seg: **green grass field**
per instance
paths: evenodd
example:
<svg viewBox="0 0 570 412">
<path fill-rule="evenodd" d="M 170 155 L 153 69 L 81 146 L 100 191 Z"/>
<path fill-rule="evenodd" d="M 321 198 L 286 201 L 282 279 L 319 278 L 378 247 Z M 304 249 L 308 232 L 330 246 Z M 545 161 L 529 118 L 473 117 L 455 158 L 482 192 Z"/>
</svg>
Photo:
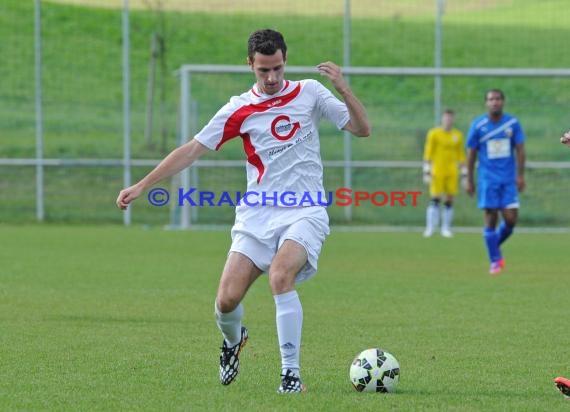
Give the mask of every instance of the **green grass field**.
<svg viewBox="0 0 570 412">
<path fill-rule="evenodd" d="M 280 369 L 273 300 L 265 277 L 254 284 L 245 300 L 245 321 L 251 338 L 242 356 L 242 369 L 237 381 L 227 388 L 218 384 L 217 367 L 221 337 L 213 318 L 213 301 L 230 240 L 228 231 L 166 231 L 158 229 L 169 222 L 169 209 L 152 207 L 143 197 L 133 207 L 133 228 L 105 225 L 123 221 L 113 202 L 123 183 L 120 168 L 46 168 L 46 221 L 76 224 L 8 226 L 7 222 L 34 222 L 34 168 L 1 166 L 0 177 L 0 411 L 40 410 L 343 411 L 361 410 L 568 411 L 568 404 L 554 388 L 553 377 L 570 375 L 570 332 L 566 323 L 570 282 L 569 234 L 517 234 L 503 247 L 508 266 L 499 278 L 490 278 L 481 234 L 458 233 L 454 239 L 423 239 L 419 233 L 348 233 L 336 227 L 324 246 L 317 277 L 298 288 L 305 315 L 301 372 L 310 392 L 299 396 L 277 396 Z M 246 38 L 253 29 L 268 26 L 284 31 L 289 45 L 288 65 L 310 65 L 326 60 L 342 62 L 342 2 L 293 0 L 279 3 L 247 1 L 169 1 L 165 15 L 167 50 L 165 141 L 159 140 L 157 117 L 153 145 L 148 147 L 143 137 L 150 34 L 157 29 L 157 16 L 146 9 L 147 0 L 131 0 L 132 154 L 139 158 L 159 158 L 176 144 L 179 85 L 173 71 L 185 63 L 244 64 Z M 121 0 L 42 0 L 45 157 L 121 158 L 122 143 Z M 570 5 L 567 0 L 447 0 L 444 18 L 444 67 L 569 67 Z M 465 130 L 473 117 L 483 111 L 483 89 L 499 86 L 507 92 L 507 110 L 519 116 L 528 135 L 528 161 L 568 161 L 556 138 L 568 127 L 568 79 L 480 78 L 450 78 L 443 79 L 443 103 L 458 110 L 458 125 Z M 402 77 L 353 77 L 350 83 L 369 111 L 375 135 L 368 139 L 352 141 L 355 160 L 420 160 L 424 135 L 433 120 L 433 79 Z M 429 66 L 433 64 L 434 4 L 423 0 L 358 0 L 352 2 L 352 66 Z M 0 157 L 34 156 L 34 113 L 33 1 L 2 0 L 0 6 L 0 130 Z M 568 170 L 528 170 L 528 191 L 522 195 L 521 226 L 568 227 Z M 360 394 L 353 390 L 347 376 L 350 361 L 363 349 L 378 346 L 396 355 L 402 370 L 400 386 L 394 395 Z M 194 75 L 191 94 L 198 104 L 198 129 L 228 98 L 252 85 L 250 75 L 222 76 Z M 355 190 L 423 190 L 419 169 L 355 169 Z M 354 207 L 354 224 L 415 227 L 424 223 L 426 194 L 417 207 Z M 199 170 L 200 190 L 244 190 L 243 170 Z M 472 199 L 460 194 L 454 215 L 457 225 L 481 225 L 481 216 Z M 322 125 L 323 160 L 342 159 L 342 136 L 329 125 Z M 200 208 L 200 223 L 231 223 L 233 208 Z M 242 159 L 241 144 L 233 142 L 212 158 Z M 343 187 L 342 170 L 325 170 L 327 190 Z M 343 223 L 343 207 L 330 207 L 331 223 Z M 149 169 L 133 168 L 133 180 L 142 177 Z M 156 186 L 171 188 L 171 181 Z"/>
<path fill-rule="evenodd" d="M 252 411 L 285 410 L 344 411 L 352 410 L 561 411 L 569 407 L 551 383 L 556 375 L 570 375 L 567 319 L 570 259 L 566 251 L 570 235 L 517 234 L 503 247 L 508 266 L 499 278 L 488 277 L 481 235 L 459 234 L 451 241 L 437 237 L 426 241 L 417 233 L 333 233 L 325 244 L 317 277 L 299 287 L 305 315 L 302 360 L 303 376 L 310 392 L 300 396 L 277 396 L 279 360 L 274 321 L 274 306 L 265 277 L 258 280 L 245 299 L 245 324 L 250 328 L 250 341 L 242 356 L 242 370 L 236 382 L 224 388 L 217 381 L 218 348 L 221 338 L 213 319 L 213 300 L 230 237 L 224 232 L 174 232 L 113 227 L 5 226 L 0 226 L 0 347 L 0 410 L 245 410 Z M 363 348 L 380 346 L 397 356 L 403 373 L 396 395 L 359 394 L 352 389 L 348 379 L 348 367 L 353 357 Z"/>
</svg>

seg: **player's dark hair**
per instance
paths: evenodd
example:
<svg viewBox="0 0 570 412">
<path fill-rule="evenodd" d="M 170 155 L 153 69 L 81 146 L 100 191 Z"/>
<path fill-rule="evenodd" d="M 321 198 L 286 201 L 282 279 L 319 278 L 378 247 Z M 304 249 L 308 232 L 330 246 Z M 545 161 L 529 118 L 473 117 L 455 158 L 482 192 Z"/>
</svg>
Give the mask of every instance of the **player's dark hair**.
<svg viewBox="0 0 570 412">
<path fill-rule="evenodd" d="M 284 39 L 281 33 L 271 29 L 262 29 L 256 31 L 251 34 L 248 40 L 248 57 L 250 62 L 254 62 L 254 56 L 256 52 L 269 56 L 275 54 L 278 49 L 282 51 L 284 62 L 286 59 L 286 55 L 287 47 Z"/>
<path fill-rule="evenodd" d="M 496 89 L 491 89 L 487 90 L 485 94 L 484 99 L 486 101 L 489 94 L 491 93 L 495 93 L 499 94 L 502 100 L 505 100 L 505 96 L 502 90 L 498 89 L 494 88 Z"/>
<path fill-rule="evenodd" d="M 446 114 L 455 115 L 455 111 L 453 109 L 447 108 L 449 109 L 445 109 L 443 113 Z"/>
</svg>

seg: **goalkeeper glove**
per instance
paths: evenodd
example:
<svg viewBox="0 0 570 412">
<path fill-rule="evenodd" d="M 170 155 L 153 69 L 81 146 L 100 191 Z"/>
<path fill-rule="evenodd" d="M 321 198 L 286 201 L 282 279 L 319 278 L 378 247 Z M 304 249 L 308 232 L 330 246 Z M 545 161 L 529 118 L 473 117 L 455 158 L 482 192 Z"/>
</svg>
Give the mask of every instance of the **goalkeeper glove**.
<svg viewBox="0 0 570 412">
<path fill-rule="evenodd" d="M 461 166 L 460 183 L 462 188 L 465 189 L 467 188 L 468 179 L 468 175 L 466 166 L 463 166 L 462 168 Z"/>
<path fill-rule="evenodd" d="M 431 182 L 431 166 L 429 162 L 424 162 L 423 167 L 423 182 L 424 184 L 429 185 Z"/>
</svg>

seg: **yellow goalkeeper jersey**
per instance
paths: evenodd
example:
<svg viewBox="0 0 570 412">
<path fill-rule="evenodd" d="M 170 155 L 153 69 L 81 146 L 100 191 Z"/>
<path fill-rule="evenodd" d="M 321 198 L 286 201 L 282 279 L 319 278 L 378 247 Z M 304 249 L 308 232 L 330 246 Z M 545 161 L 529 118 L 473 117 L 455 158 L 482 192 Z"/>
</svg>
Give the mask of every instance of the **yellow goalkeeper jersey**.
<svg viewBox="0 0 570 412">
<path fill-rule="evenodd" d="M 435 176 L 454 175 L 458 175 L 458 163 L 465 163 L 465 154 L 463 133 L 454 127 L 451 131 L 447 131 L 441 127 L 437 127 L 429 130 L 426 138 L 426 142 L 424 150 L 424 161 L 431 162 L 431 174 Z"/>
</svg>

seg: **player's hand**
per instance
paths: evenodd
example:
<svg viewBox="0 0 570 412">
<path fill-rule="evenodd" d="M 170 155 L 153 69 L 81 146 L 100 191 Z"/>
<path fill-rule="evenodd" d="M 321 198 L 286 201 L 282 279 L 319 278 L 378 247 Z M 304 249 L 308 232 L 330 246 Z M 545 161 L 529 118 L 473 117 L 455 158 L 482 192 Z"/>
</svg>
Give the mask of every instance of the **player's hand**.
<svg viewBox="0 0 570 412">
<path fill-rule="evenodd" d="M 464 165 L 462 168 L 461 166 L 460 179 L 460 183 L 462 188 L 466 190 L 467 190 L 468 182 L 468 174 L 467 169 Z"/>
<path fill-rule="evenodd" d="M 327 61 L 317 65 L 318 72 L 323 76 L 327 77 L 332 83 L 335 88 L 340 93 L 347 90 L 348 86 L 342 74 L 340 67 L 333 62 Z"/>
<path fill-rule="evenodd" d="M 430 162 L 425 161 L 423 164 L 422 171 L 423 169 L 423 183 L 430 186 L 432 177 L 431 174 L 431 166 Z"/>
<path fill-rule="evenodd" d="M 569 147 L 570 147 L 570 131 L 568 131 L 560 138 L 560 142 L 565 145 Z"/>
<path fill-rule="evenodd" d="M 526 184 L 525 180 L 523 176 L 520 176 L 516 178 L 517 188 L 519 192 L 523 192 L 526 186 Z"/>
<path fill-rule="evenodd" d="M 122 210 L 125 210 L 132 201 L 139 197 L 142 192 L 142 188 L 137 185 L 133 185 L 125 189 L 121 190 L 117 198 L 116 203 L 117 207 Z"/>
</svg>

